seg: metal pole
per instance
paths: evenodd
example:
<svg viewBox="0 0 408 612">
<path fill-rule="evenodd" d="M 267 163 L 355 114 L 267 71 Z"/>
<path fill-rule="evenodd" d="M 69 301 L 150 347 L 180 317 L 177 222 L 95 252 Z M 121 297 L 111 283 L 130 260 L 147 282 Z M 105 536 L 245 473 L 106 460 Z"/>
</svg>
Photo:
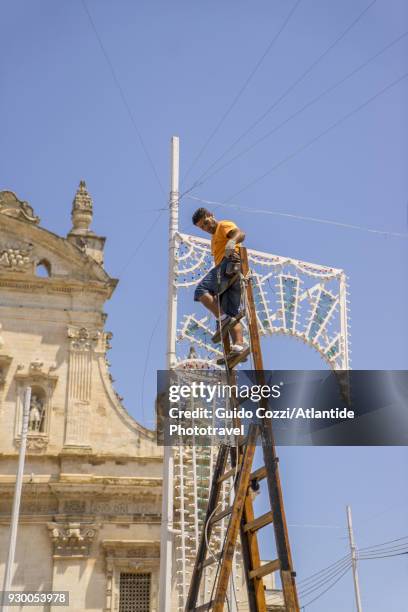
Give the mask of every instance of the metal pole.
<svg viewBox="0 0 408 612">
<path fill-rule="evenodd" d="M 21 496 L 24 469 L 26 446 L 31 398 L 31 387 L 27 387 L 25 392 L 21 435 L 18 468 L 13 502 L 11 523 L 9 547 L 3 586 L 3 591 L 9 591 L 11 587 L 16 544 L 18 522 Z M 6 612 L 7 608 L 3 599 L 2 606 L 2 612 Z"/>
<path fill-rule="evenodd" d="M 176 235 L 178 228 L 179 182 L 179 137 L 173 136 L 171 142 L 171 186 L 169 208 L 170 212 L 169 227 L 169 256 L 168 279 L 168 319 L 167 342 L 167 369 L 172 370 L 176 364 L 176 340 L 177 318 L 177 293 L 175 281 L 176 264 L 175 260 L 176 248 Z M 172 563 L 173 545 L 173 486 L 174 464 L 172 447 L 164 445 L 163 468 L 162 513 L 160 553 L 159 612 L 171 612 Z"/>
<path fill-rule="evenodd" d="M 347 280 L 346 276 L 344 272 L 342 272 L 340 278 L 340 296 L 341 336 L 342 350 L 343 354 L 342 363 L 342 370 L 349 370 L 349 348 L 348 331 L 347 296 Z"/>
<path fill-rule="evenodd" d="M 357 558 L 353 532 L 352 525 L 351 507 L 347 505 L 347 517 L 349 538 L 350 548 L 351 550 L 352 564 L 354 583 L 357 612 L 362 612 L 362 609 L 357 570 Z"/>
</svg>

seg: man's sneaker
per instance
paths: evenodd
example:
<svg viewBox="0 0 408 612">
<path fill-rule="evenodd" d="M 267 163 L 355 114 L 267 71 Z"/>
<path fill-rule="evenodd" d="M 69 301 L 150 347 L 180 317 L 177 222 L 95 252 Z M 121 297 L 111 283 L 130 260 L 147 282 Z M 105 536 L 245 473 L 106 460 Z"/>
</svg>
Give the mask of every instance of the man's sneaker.
<svg viewBox="0 0 408 612">
<path fill-rule="evenodd" d="M 246 345 L 242 345 L 234 344 L 230 346 L 230 351 L 227 358 L 229 368 L 230 367 L 235 367 L 238 363 L 242 363 L 246 362 L 250 351 L 249 347 Z"/>
<path fill-rule="evenodd" d="M 246 351 L 248 347 L 247 345 L 233 344 L 232 344 L 230 348 L 230 352 L 228 356 L 230 359 L 230 357 L 234 357 Z"/>
<path fill-rule="evenodd" d="M 239 363 L 246 362 L 249 354 L 250 354 L 250 350 L 247 345 L 241 346 L 243 345 L 232 345 L 230 351 L 227 356 L 227 365 L 229 368 L 234 367 Z M 225 358 L 224 357 L 217 359 L 217 365 L 225 365 Z"/>
</svg>

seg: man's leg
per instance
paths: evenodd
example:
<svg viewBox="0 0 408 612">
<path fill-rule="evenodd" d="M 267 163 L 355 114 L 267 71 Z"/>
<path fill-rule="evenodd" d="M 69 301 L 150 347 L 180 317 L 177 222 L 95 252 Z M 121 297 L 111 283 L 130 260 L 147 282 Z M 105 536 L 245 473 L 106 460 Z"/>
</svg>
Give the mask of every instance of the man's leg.
<svg viewBox="0 0 408 612">
<path fill-rule="evenodd" d="M 239 321 L 238 323 L 232 327 L 230 331 L 232 342 L 234 345 L 237 344 L 243 346 L 244 341 L 243 340 L 243 329 L 242 325 Z"/>
<path fill-rule="evenodd" d="M 218 307 L 218 301 L 217 297 L 210 294 L 210 293 L 206 293 L 200 296 L 199 300 L 217 319 L 224 314 L 221 308 Z"/>
<path fill-rule="evenodd" d="M 241 284 L 238 279 L 232 286 L 228 288 L 222 297 L 221 302 L 225 312 L 232 316 L 237 316 L 240 310 L 241 302 Z M 238 321 L 230 330 L 231 339 L 233 345 L 237 345 L 244 346 L 243 331 L 243 325 Z"/>
</svg>

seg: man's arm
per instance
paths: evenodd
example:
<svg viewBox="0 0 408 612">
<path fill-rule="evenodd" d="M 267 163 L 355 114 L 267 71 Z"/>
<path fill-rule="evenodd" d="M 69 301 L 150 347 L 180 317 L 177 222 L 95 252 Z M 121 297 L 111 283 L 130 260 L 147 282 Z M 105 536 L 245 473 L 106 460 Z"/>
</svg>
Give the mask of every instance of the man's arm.
<svg viewBox="0 0 408 612">
<path fill-rule="evenodd" d="M 230 230 L 227 234 L 227 238 L 235 240 L 235 243 L 238 244 L 244 241 L 245 239 L 245 233 L 243 232 L 237 227 L 237 228 Z"/>
<path fill-rule="evenodd" d="M 230 230 L 227 234 L 228 241 L 225 248 L 225 256 L 230 257 L 235 250 L 236 245 L 243 242 L 245 238 L 245 234 L 239 228 L 235 228 Z"/>
</svg>

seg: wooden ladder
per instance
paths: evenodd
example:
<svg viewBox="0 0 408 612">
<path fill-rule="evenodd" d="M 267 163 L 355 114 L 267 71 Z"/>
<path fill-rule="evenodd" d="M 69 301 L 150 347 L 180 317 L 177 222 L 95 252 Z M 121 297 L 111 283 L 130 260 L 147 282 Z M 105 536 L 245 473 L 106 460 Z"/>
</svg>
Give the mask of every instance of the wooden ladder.
<svg viewBox="0 0 408 612">
<path fill-rule="evenodd" d="M 267 612 L 263 577 L 274 572 L 280 572 L 285 612 L 299 612 L 299 607 L 292 561 L 276 452 L 270 419 L 264 419 L 258 424 L 251 424 L 244 440 L 238 440 L 235 448 L 220 444 L 212 481 L 204 524 L 199 544 L 186 605 L 185 612 L 223 611 L 239 532 L 241 541 L 243 562 L 247 588 L 249 612 Z M 252 356 L 257 384 L 264 385 L 263 363 L 253 293 L 246 248 L 240 248 L 242 274 L 245 280 L 246 312 Z M 273 527 L 277 554 L 277 559 L 261 565 L 257 532 L 270 523 Z M 271 510 L 255 518 L 250 490 L 256 488 L 262 479 L 266 479 Z M 197 604 L 205 568 L 213 564 L 217 564 L 214 581 L 213 594 L 210 601 L 201 605 Z M 211 535 L 217 523 L 228 516 L 228 523 L 225 538 L 219 554 L 206 556 L 211 544 Z M 234 477 L 235 496 L 231 506 L 217 513 L 224 481 Z M 260 438 L 263 451 L 264 466 L 252 471 L 256 445 Z M 225 364 L 228 384 L 235 384 L 235 367 L 242 359 L 237 358 Z M 223 341 L 225 355 L 229 354 L 230 342 L 227 334 Z M 260 400 L 260 406 L 267 408 L 267 400 Z M 237 400 L 233 398 L 233 403 L 238 407 Z M 227 463 L 229 456 L 230 460 L 229 470 Z"/>
</svg>

